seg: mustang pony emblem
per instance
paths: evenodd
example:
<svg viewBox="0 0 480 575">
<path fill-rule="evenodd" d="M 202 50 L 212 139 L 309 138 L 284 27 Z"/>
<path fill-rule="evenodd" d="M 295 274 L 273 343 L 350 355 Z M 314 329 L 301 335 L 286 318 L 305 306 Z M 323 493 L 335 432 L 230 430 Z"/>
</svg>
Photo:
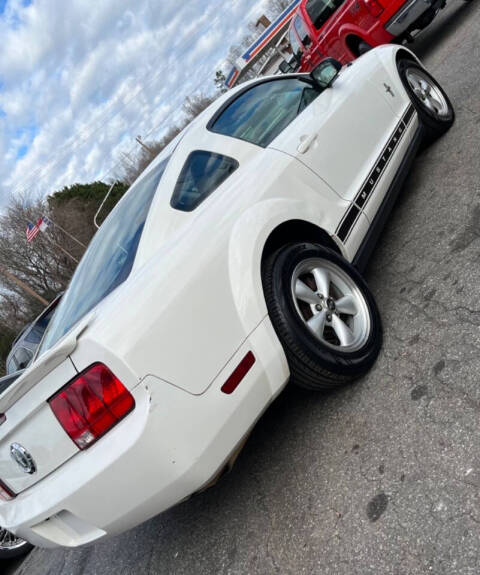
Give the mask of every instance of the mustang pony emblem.
<svg viewBox="0 0 480 575">
<path fill-rule="evenodd" d="M 35 473 L 36 469 L 36 465 L 33 458 L 27 450 L 21 445 L 17 443 L 12 443 L 10 447 L 10 454 L 12 458 L 20 467 L 25 473 L 31 474 Z"/>
<path fill-rule="evenodd" d="M 384 84 L 385 91 L 393 97 L 395 97 L 395 95 L 392 89 L 388 84 L 384 83 L 383 86 Z"/>
</svg>

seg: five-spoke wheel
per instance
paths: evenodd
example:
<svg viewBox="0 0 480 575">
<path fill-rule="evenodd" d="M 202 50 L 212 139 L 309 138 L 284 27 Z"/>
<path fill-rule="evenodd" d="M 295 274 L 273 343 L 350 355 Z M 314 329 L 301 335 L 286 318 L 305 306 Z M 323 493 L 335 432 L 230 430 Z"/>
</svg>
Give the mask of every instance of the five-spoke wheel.
<svg viewBox="0 0 480 575">
<path fill-rule="evenodd" d="M 410 96 L 411 100 L 417 111 L 427 142 L 435 139 L 444 133 L 450 128 L 454 121 L 455 115 L 453 107 L 446 93 L 440 85 L 421 65 L 410 59 L 398 61 L 398 67 L 399 73 L 406 89 Z"/>
<path fill-rule="evenodd" d="M 294 271 L 292 279 L 292 290 L 297 310 L 301 318 L 312 332 L 324 345 L 336 348 L 340 347 L 344 351 L 353 351 L 362 347 L 368 337 L 370 326 L 370 321 L 367 305 L 364 297 L 351 278 L 340 268 L 332 262 L 322 259 L 312 259 L 301 262 Z"/>
<path fill-rule="evenodd" d="M 271 320 L 285 351 L 291 372 L 292 380 L 300 386 L 311 389 L 326 389 L 351 381 L 365 373 L 371 366 L 379 353 L 382 339 L 381 324 L 377 308 L 368 288 L 357 270 L 336 252 L 322 246 L 309 243 L 297 243 L 285 246 L 265 260 L 263 272 L 265 296 Z"/>
<path fill-rule="evenodd" d="M 439 117 L 446 117 L 449 112 L 449 107 L 446 99 L 437 83 L 428 75 L 422 70 L 414 68 L 407 68 L 405 75 L 407 80 L 414 93 L 424 106 L 434 114 Z"/>
</svg>

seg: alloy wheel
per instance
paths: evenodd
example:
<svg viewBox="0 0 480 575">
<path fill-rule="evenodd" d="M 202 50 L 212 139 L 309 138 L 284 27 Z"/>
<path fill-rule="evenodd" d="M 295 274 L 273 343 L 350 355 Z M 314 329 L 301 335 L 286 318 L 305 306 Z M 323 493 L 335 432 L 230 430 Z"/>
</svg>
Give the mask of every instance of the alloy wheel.
<svg viewBox="0 0 480 575">
<path fill-rule="evenodd" d="M 28 544 L 28 542 L 22 538 L 18 537 L 9 531 L 4 528 L 0 526 L 0 550 L 12 550 L 21 548 L 23 546 Z"/>
<path fill-rule="evenodd" d="M 447 101 L 438 85 L 426 74 L 416 68 L 408 68 L 405 73 L 406 79 L 410 87 L 422 105 L 437 117 L 446 117 L 449 113 L 449 107 Z"/>
<path fill-rule="evenodd" d="M 313 258 L 301 262 L 293 272 L 291 288 L 296 309 L 301 319 L 314 336 L 323 344 L 342 352 L 353 352 L 363 347 L 368 339 L 371 329 L 371 322 L 367 304 L 364 295 L 349 275 L 337 265 L 325 259 Z"/>
</svg>

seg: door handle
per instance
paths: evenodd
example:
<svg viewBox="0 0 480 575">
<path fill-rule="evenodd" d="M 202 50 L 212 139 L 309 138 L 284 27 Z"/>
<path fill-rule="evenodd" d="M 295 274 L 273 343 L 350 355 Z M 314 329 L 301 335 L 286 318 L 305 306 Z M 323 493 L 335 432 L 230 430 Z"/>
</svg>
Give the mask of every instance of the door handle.
<svg viewBox="0 0 480 575">
<path fill-rule="evenodd" d="M 297 148 L 297 151 L 302 154 L 307 152 L 311 146 L 315 141 L 318 135 L 314 134 L 312 135 L 306 136 L 302 136 L 299 144 Z"/>
</svg>

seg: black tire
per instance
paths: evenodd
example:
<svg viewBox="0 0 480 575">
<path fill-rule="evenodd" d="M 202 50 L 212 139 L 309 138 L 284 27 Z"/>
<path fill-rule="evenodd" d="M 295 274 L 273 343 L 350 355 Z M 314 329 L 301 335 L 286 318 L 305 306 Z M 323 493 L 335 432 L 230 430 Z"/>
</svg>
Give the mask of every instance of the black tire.
<svg viewBox="0 0 480 575">
<path fill-rule="evenodd" d="M 374 363 L 381 348 L 382 340 L 382 330 L 380 316 L 374 299 L 361 275 L 349 262 L 333 251 L 322 246 L 309 243 L 295 243 L 283 247 L 266 259 L 263 265 L 263 283 L 267 306 L 272 323 L 286 354 L 291 373 L 291 381 L 301 387 L 312 390 L 327 390 L 350 382 L 364 375 Z M 295 271 L 302 262 L 311 261 L 320 258 L 339 268 L 345 273 L 362 295 L 365 306 L 365 313 L 369 318 L 369 328 L 365 341 L 360 348 L 353 351 L 343 352 L 340 346 L 325 344 L 313 334 L 301 317 L 295 302 L 292 290 L 292 283 Z"/>
<path fill-rule="evenodd" d="M 360 56 L 366 53 L 372 49 L 372 46 L 370 45 L 366 42 L 362 40 L 360 40 L 357 47 L 357 52 L 359 56 Z"/>
<path fill-rule="evenodd" d="M 26 541 L 19 538 L 15 541 L 11 541 L 8 545 L 7 542 L 0 544 L 0 560 L 5 560 L 17 558 L 27 554 L 33 549 L 33 545 Z M 0 530 L 3 534 L 7 533 L 1 527 Z M 10 533 L 10 534 L 14 539 L 16 537 Z"/>
<path fill-rule="evenodd" d="M 411 100 L 417 111 L 421 122 L 425 131 L 426 140 L 431 141 L 436 139 L 448 131 L 454 123 L 455 117 L 455 112 L 452 103 L 443 89 L 433 76 L 426 71 L 422 66 L 411 60 L 403 59 L 398 62 L 398 70 L 403 83 L 409 95 Z M 415 92 L 412 88 L 407 78 L 407 74 L 409 70 L 417 71 L 430 80 L 439 91 L 442 96 L 447 107 L 447 112 L 443 115 L 439 115 L 435 113 L 425 105 L 424 101 Z"/>
</svg>

